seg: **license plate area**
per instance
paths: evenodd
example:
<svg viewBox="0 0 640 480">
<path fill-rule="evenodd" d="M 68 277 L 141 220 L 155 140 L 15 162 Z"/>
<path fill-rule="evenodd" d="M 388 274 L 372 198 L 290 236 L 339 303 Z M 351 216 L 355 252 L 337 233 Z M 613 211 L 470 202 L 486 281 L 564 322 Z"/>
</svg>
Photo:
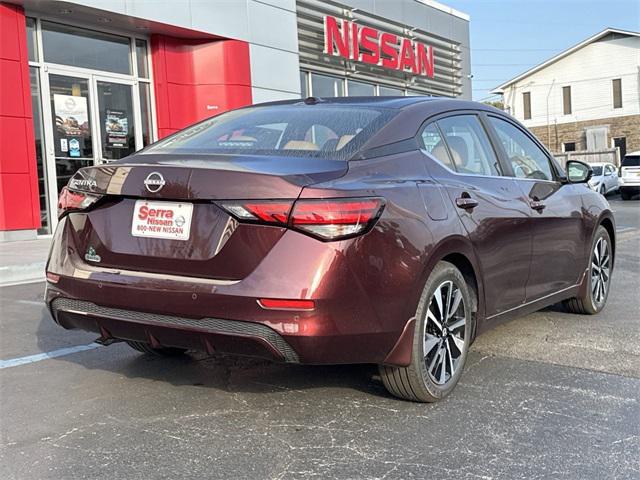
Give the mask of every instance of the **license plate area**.
<svg viewBox="0 0 640 480">
<path fill-rule="evenodd" d="M 159 201 L 137 200 L 134 207 L 131 231 L 132 236 L 141 237 L 176 240 L 180 240 L 184 241 L 189 239 L 193 210 L 193 204 L 181 202 L 169 202 Z"/>
</svg>

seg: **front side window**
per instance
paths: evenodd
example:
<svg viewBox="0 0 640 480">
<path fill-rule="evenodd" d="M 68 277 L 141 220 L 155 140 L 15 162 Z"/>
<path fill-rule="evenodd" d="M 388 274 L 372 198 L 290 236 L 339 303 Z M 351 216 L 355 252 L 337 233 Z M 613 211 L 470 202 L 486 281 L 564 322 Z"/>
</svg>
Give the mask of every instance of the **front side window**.
<svg viewBox="0 0 640 480">
<path fill-rule="evenodd" d="M 534 143 L 526 134 L 509 122 L 496 117 L 490 116 L 489 119 L 496 131 L 516 177 L 545 180 L 553 180 L 553 175 L 549 159 L 543 150 Z"/>
<path fill-rule="evenodd" d="M 380 128 L 395 114 L 395 110 L 364 107 L 357 108 L 328 105 L 291 104 L 287 105 L 260 107 L 251 107 L 228 112 L 209 119 L 184 130 L 150 147 L 145 153 L 176 154 L 237 154 L 309 157 L 345 160 L 349 158 Z"/>
<path fill-rule="evenodd" d="M 457 171 L 464 174 L 469 174 L 495 176 L 501 175 L 498 159 L 480 122 L 475 115 L 459 115 L 438 120 L 437 123 L 444 136 Z"/>
<path fill-rule="evenodd" d="M 432 123 L 423 130 L 421 134 L 421 148 L 430 154 L 441 163 L 450 169 L 455 171 L 455 167 L 449 154 L 444 140 L 438 128 L 435 123 Z"/>
</svg>

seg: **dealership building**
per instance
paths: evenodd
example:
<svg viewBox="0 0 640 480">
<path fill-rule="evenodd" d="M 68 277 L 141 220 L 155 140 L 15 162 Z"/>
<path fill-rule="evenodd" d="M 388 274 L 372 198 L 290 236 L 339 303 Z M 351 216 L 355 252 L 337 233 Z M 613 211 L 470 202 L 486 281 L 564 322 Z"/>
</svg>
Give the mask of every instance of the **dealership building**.
<svg viewBox="0 0 640 480">
<path fill-rule="evenodd" d="M 89 0 L 79 1 L 19 0 L 0 3 L 0 241 L 30 239 L 51 234 L 56 224 L 57 194 L 78 168 L 120 159 L 154 141 L 195 122 L 227 110 L 255 103 L 312 96 L 421 95 L 471 98 L 469 39 L 469 16 L 431 0 L 201 0 Z"/>
</svg>

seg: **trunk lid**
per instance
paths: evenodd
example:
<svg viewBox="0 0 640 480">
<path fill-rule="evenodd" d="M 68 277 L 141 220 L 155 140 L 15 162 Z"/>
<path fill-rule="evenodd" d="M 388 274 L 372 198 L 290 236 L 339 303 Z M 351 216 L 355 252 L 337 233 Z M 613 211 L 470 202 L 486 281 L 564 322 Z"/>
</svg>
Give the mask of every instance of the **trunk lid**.
<svg viewBox="0 0 640 480">
<path fill-rule="evenodd" d="M 128 161 L 82 169 L 69 183 L 69 188 L 106 195 L 95 208 L 85 213 L 70 214 L 68 223 L 81 258 L 95 266 L 178 275 L 234 280 L 242 279 L 258 265 L 284 233 L 283 227 L 239 223 L 215 203 L 221 200 L 296 199 L 305 186 L 339 177 L 346 173 L 349 164 L 343 161 L 304 158 L 215 155 L 191 156 L 187 159 L 166 154 L 156 155 L 135 155 Z M 189 232 L 181 230 L 181 240 L 161 230 L 141 233 L 136 230 L 142 206 L 146 207 L 145 213 L 163 211 L 158 223 L 150 228 L 160 229 L 182 217 Z"/>
</svg>

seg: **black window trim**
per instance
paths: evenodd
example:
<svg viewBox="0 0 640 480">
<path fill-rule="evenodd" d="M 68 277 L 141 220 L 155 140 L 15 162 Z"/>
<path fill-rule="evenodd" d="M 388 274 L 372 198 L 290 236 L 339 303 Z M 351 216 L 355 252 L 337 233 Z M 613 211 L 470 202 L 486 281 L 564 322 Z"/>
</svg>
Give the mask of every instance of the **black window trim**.
<svg viewBox="0 0 640 480">
<path fill-rule="evenodd" d="M 508 165 L 508 169 L 510 176 L 517 180 L 544 182 L 555 183 L 562 183 L 566 177 L 560 170 L 555 160 L 546 147 L 524 127 L 515 122 L 511 118 L 492 112 L 484 114 L 486 124 L 486 128 L 490 130 L 493 137 L 498 143 L 498 148 L 500 152 L 502 163 Z M 523 133 L 536 145 L 541 149 L 549 162 L 551 172 L 554 178 L 550 180 L 535 179 L 516 177 L 506 152 L 499 139 L 497 132 L 489 120 L 490 116 L 507 122 Z"/>
</svg>

